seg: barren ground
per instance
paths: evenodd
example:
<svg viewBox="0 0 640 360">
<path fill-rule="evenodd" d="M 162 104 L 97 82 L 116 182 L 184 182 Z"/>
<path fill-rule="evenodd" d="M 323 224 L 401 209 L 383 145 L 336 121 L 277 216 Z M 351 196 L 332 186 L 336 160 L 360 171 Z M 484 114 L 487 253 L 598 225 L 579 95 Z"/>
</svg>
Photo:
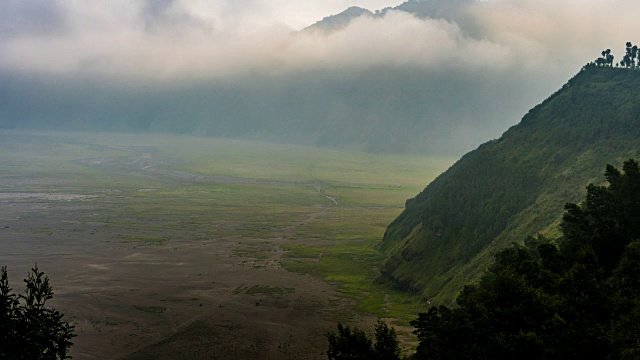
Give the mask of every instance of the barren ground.
<svg viewBox="0 0 640 360">
<path fill-rule="evenodd" d="M 71 354 L 74 359 L 325 359 L 326 331 L 334 328 L 337 320 L 354 324 L 372 324 L 376 316 L 355 312 L 353 300 L 340 296 L 337 285 L 309 275 L 289 272 L 282 267 L 283 246 L 294 241 L 297 246 L 324 244 L 332 240 L 321 235 L 310 236 L 302 230 L 340 216 L 340 197 L 326 193 L 323 182 L 286 179 L 265 180 L 219 174 L 207 175 L 170 168 L 173 162 L 145 146 L 107 146 L 104 139 L 87 139 L 81 135 L 62 136 L 1 133 L 3 158 L 0 162 L 0 265 L 7 265 L 13 290 L 21 291 L 22 279 L 34 262 L 49 276 L 55 295 L 50 305 L 61 311 L 77 327 Z M 280 192 L 292 191 L 295 205 L 281 203 Z M 256 199 L 245 191 L 268 194 L 268 200 Z M 202 191 L 203 187 L 214 187 L 217 192 Z M 238 198 L 238 204 L 228 203 L 228 198 Z"/>
<path fill-rule="evenodd" d="M 347 301 L 336 296 L 334 287 L 308 275 L 300 275 L 285 271 L 279 265 L 280 247 L 272 240 L 263 248 L 269 257 L 259 261 L 260 266 L 253 267 L 254 260 L 235 255 L 244 246 L 264 242 L 260 239 L 230 238 L 193 242 L 188 239 L 174 239 L 170 246 L 144 246 L 103 242 L 112 235 L 100 224 L 78 224 L 72 220 L 94 210 L 90 205 L 70 205 L 63 210 L 47 211 L 46 202 L 4 199 L 0 203 L 3 219 L 1 250 L 3 263 L 8 266 L 14 290 L 20 287 L 18 280 L 34 262 L 50 277 L 56 295 L 51 305 L 64 313 L 75 324 L 77 334 L 71 354 L 75 359 L 113 359 L 141 350 L 130 358 L 137 358 L 304 359 L 321 358 L 326 345 L 323 335 L 341 312 L 348 311 Z M 251 295 L 248 290 L 257 285 L 267 289 Z M 47 230 L 35 236 L 33 228 Z M 147 350 L 143 349 L 157 342 L 162 343 Z M 5 217 L 8 210 L 13 214 L 12 218 Z"/>
</svg>

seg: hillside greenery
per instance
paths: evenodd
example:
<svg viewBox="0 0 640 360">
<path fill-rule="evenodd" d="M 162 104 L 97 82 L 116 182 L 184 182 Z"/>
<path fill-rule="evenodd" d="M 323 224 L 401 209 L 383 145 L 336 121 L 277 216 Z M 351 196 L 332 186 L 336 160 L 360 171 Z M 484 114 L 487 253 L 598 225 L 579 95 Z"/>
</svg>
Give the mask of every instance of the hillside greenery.
<svg viewBox="0 0 640 360">
<path fill-rule="evenodd" d="M 640 143 L 640 92 L 636 91 L 640 84 L 640 72 L 612 67 L 586 66 L 558 91 L 526 114 L 520 123 L 506 131 L 499 139 L 488 142 L 464 156 L 414 198 L 407 200 L 405 211 L 387 227 L 381 248 L 388 255 L 379 281 L 390 282 L 398 288 L 422 295 L 423 299 L 442 304 L 451 304 L 465 284 L 477 280 L 499 250 L 515 241 L 520 243 L 527 235 L 541 233 L 556 237 L 564 201 L 577 201 L 585 195 L 584 187 L 591 182 L 597 182 L 601 164 L 612 162 L 619 166 L 624 159 L 637 156 Z"/>
<path fill-rule="evenodd" d="M 494 359 L 636 359 L 640 357 L 640 243 L 640 170 L 637 160 L 624 161 L 623 172 L 610 164 L 604 173 L 609 186 L 588 185 L 585 199 L 580 204 L 566 203 L 561 223 L 562 235 L 554 239 L 543 236 L 529 237 L 521 244 L 513 244 L 497 253 L 492 264 L 477 283 L 466 285 L 457 300 L 457 306 L 451 308 L 443 305 L 432 306 L 411 322 L 420 343 L 410 358 L 416 360 Z M 371 340 L 363 330 L 338 324 L 338 333 L 329 332 L 329 359 L 377 358 Z M 383 349 L 394 349 L 395 333 L 379 320 L 376 329 L 376 344 L 391 344 Z"/>
<path fill-rule="evenodd" d="M 528 238 L 523 245 L 516 244 L 501 251 L 495 256 L 495 261 L 477 284 L 466 286 L 457 300 L 458 307 L 434 306 L 413 321 L 420 343 L 414 358 L 419 359 L 621 359 L 637 359 L 640 355 L 640 208 L 640 170 L 636 161 L 631 160 L 624 162 L 623 173 L 611 165 L 607 166 L 605 175 L 609 186 L 588 185 L 586 198 L 581 204 L 567 203 L 561 226 L 563 236 L 555 241 L 542 236 Z"/>
</svg>

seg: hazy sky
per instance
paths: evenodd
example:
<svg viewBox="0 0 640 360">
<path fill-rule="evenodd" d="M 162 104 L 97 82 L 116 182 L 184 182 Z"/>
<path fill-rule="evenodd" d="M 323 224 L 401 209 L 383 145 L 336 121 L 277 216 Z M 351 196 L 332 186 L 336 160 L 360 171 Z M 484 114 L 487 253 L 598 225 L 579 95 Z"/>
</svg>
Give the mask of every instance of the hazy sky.
<svg viewBox="0 0 640 360">
<path fill-rule="evenodd" d="M 239 68 L 243 71 L 258 66 L 268 71 L 270 66 L 281 66 L 285 58 L 321 45 L 291 36 L 293 32 L 310 25 L 326 16 L 339 13 L 350 6 L 364 6 L 374 9 L 397 5 L 402 2 L 389 0 L 331 0 L 308 2 L 280 0 L 99 0 L 88 2 L 80 0 L 3 0 L 0 4 L 0 67 L 8 69 L 49 72 L 80 72 L 142 74 L 156 77 L 207 73 L 213 76 L 232 73 Z"/>
<path fill-rule="evenodd" d="M 470 10 L 469 18 L 477 25 L 475 35 L 463 32 L 464 25 L 438 20 L 419 20 L 405 13 L 391 12 L 383 19 L 364 18 L 353 22 L 347 29 L 327 36 L 301 35 L 294 31 L 355 4 L 373 10 L 396 5 L 398 1 L 376 0 L 337 0 L 306 2 L 287 0 L 98 0 L 89 2 L 81 0 L 3 0 L 0 6 L 0 70 L 54 73 L 102 74 L 158 78 L 225 76 L 249 72 L 277 74 L 282 71 L 319 67 L 356 67 L 416 64 L 430 69 L 451 66 L 480 71 L 486 68 L 521 68 L 532 71 L 553 71 L 570 68 L 574 71 L 606 47 L 612 47 L 619 59 L 622 44 L 640 28 L 637 18 L 640 2 L 629 0 L 489 0 Z"/>
<path fill-rule="evenodd" d="M 288 93 L 297 94 L 301 113 L 291 113 L 290 118 L 302 116 L 305 108 L 330 107 L 336 112 L 349 108 L 334 118 L 357 118 L 375 105 L 397 110 L 402 100 L 402 111 L 416 103 L 423 104 L 408 122 L 433 122 L 433 126 L 464 140 L 464 150 L 497 136 L 509 126 L 517 123 L 527 110 L 559 88 L 586 63 L 593 60 L 606 48 L 612 49 L 617 61 L 623 56 L 625 41 L 639 42 L 640 2 L 633 0 L 487 0 L 459 8 L 455 21 L 440 19 L 419 19 L 405 12 L 391 11 L 381 18 L 360 17 L 341 30 L 327 34 L 297 31 L 325 17 L 355 5 L 374 11 L 401 2 L 382 0 L 333 0 L 311 1 L 273 0 L 32 0 L 1 0 L 0 5 L 0 75 L 13 80 L 12 86 L 0 83 L 0 99 L 6 93 L 19 106 L 17 99 L 30 93 L 29 86 L 38 86 L 37 79 L 47 79 L 51 85 L 64 78 L 69 95 L 75 86 L 81 94 L 84 82 L 121 84 L 153 88 L 174 87 L 174 101 L 181 101 L 174 84 L 204 83 L 226 89 L 224 94 L 237 93 L 236 99 L 250 97 L 267 108 L 276 103 L 287 105 Z M 366 96 L 362 103 L 342 104 L 336 90 L 346 88 L 354 99 Z M 273 92 L 269 80 L 281 90 L 281 98 L 260 97 L 259 91 Z M 21 109 L 5 111 L 7 117 L 20 117 Z M 305 98 L 299 88 L 314 88 L 313 95 Z M 246 90 L 247 79 L 260 86 Z M 403 94 L 420 92 L 413 101 Z M 379 121 L 376 116 L 394 117 L 394 112 L 384 115 L 367 115 Z M 445 129 L 443 124 L 456 122 L 455 128 Z M 226 86 L 244 82 L 244 88 Z M 371 83 L 385 86 L 371 90 Z M 21 79 L 30 79 L 30 83 L 20 84 Z M 39 104 L 58 102 L 46 99 Z M 420 79 L 409 85 L 408 79 Z"/>
</svg>

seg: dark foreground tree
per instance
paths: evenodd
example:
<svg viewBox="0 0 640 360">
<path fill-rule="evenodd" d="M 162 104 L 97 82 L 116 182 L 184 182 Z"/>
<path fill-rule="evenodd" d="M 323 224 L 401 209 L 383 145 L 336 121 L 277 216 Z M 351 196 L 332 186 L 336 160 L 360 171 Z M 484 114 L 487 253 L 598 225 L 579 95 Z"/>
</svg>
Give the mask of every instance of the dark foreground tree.
<svg viewBox="0 0 640 360">
<path fill-rule="evenodd" d="M 9 285 L 6 267 L 2 267 L 0 271 L 0 359 L 58 360 L 68 358 L 67 353 L 72 344 L 71 340 L 74 335 L 74 328 L 63 319 L 63 314 L 53 309 L 46 307 L 46 302 L 53 297 L 53 292 L 50 286 L 48 277 L 41 273 L 36 265 L 29 273 L 25 281 L 26 285 L 25 294 L 15 295 Z"/>
<path fill-rule="evenodd" d="M 356 327 L 343 326 L 340 322 L 337 326 L 337 332 L 330 332 L 326 334 L 328 340 L 329 346 L 327 353 L 329 360 L 344 360 L 351 359 L 374 360 L 400 360 L 400 349 L 394 327 L 389 327 L 383 320 L 378 320 L 375 327 L 375 340 L 373 340 L 362 330 Z"/>
<path fill-rule="evenodd" d="M 378 320 L 375 327 L 375 341 L 373 346 L 374 354 L 374 359 L 385 360 L 395 360 L 400 358 L 400 349 L 399 344 L 395 330 L 393 327 L 389 327 L 384 321 Z"/>
<path fill-rule="evenodd" d="M 523 245 L 515 245 L 499 252 L 493 264 L 478 284 L 466 286 L 457 300 L 459 306 L 453 309 L 445 307 L 433 307 L 413 321 L 420 343 L 414 356 L 418 359 L 640 359 L 640 248 L 640 170 L 637 161 L 630 160 L 624 163 L 623 172 L 609 165 L 605 174 L 609 186 L 588 186 L 586 199 L 580 204 L 567 204 L 562 223 L 563 236 L 555 242 L 542 236 L 528 238 Z"/>
</svg>

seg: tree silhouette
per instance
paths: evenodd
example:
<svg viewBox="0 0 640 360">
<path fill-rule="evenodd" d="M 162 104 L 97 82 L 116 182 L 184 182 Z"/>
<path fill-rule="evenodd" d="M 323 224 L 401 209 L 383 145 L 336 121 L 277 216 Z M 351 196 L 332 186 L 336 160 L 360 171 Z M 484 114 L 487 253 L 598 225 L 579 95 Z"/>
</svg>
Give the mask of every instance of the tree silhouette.
<svg viewBox="0 0 640 360">
<path fill-rule="evenodd" d="M 610 49 L 606 49 L 601 52 L 602 57 L 598 58 L 595 63 L 598 66 L 613 66 L 614 55 L 611 55 L 611 51 Z"/>
<path fill-rule="evenodd" d="M 623 59 L 626 68 L 631 68 L 635 67 L 636 61 L 635 63 L 635 59 L 637 55 L 637 45 L 634 52 L 634 47 L 632 43 L 627 41 L 626 46 L 626 53 Z"/>
<path fill-rule="evenodd" d="M 393 327 L 389 327 L 385 322 L 379 319 L 376 324 L 375 329 L 375 342 L 373 346 L 374 358 L 381 360 L 391 360 L 400 359 L 400 349 L 395 330 Z"/>
<path fill-rule="evenodd" d="M 364 331 L 356 327 L 352 328 L 348 326 L 344 326 L 340 323 L 337 324 L 337 333 L 333 332 L 330 332 L 326 334 L 329 344 L 329 348 L 327 352 L 328 358 L 330 360 L 363 359 L 369 359 L 372 355 L 373 352 L 371 339 L 366 335 Z"/>
<path fill-rule="evenodd" d="M 374 360 L 400 360 L 400 349 L 394 327 L 390 327 L 383 321 L 379 319 L 376 324 L 375 329 L 375 342 L 361 329 L 354 327 L 345 326 L 340 323 L 337 326 L 337 332 L 329 332 L 326 334 L 329 344 L 329 348 L 327 354 L 329 360 L 344 360 L 351 359 Z"/>
<path fill-rule="evenodd" d="M 35 266 L 29 273 L 25 280 L 26 286 L 25 294 L 15 295 L 9 285 L 6 267 L 2 267 L 0 271 L 0 359 L 54 360 L 68 358 L 67 353 L 72 344 L 71 340 L 74 335 L 74 328 L 63 319 L 63 314 L 53 309 L 46 307 L 46 302 L 53 297 L 53 291 L 49 284 L 49 279 Z"/>
<path fill-rule="evenodd" d="M 611 50 L 609 49 L 605 49 L 603 57 L 605 58 L 606 62 L 607 65 L 611 67 L 613 64 L 614 57 L 611 53 Z"/>
</svg>

